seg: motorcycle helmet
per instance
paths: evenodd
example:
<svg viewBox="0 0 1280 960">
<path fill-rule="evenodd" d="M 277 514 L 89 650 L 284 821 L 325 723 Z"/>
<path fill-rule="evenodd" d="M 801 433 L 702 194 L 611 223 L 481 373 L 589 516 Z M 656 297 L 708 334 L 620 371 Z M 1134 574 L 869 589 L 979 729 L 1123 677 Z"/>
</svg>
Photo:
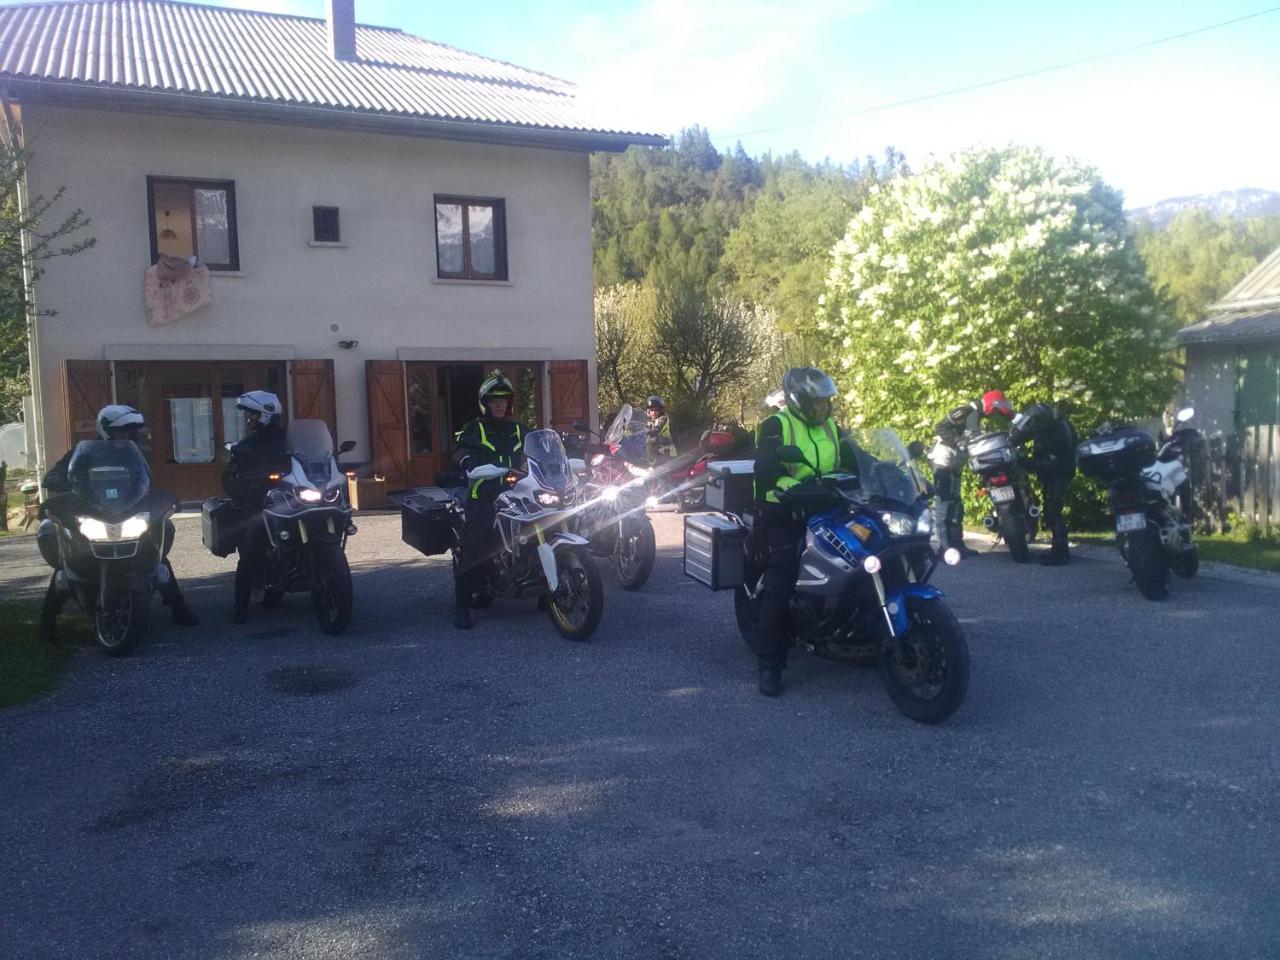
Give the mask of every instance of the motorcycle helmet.
<svg viewBox="0 0 1280 960">
<path fill-rule="evenodd" d="M 809 426 L 816 426 L 825 418 L 820 418 L 814 408 L 814 402 L 823 399 L 830 401 L 838 394 L 833 379 L 821 371 L 810 367 L 791 368 L 783 375 L 782 388 L 787 408 Z"/>
<path fill-rule="evenodd" d="M 1013 413 L 1012 405 L 1001 390 L 992 390 L 984 394 L 982 400 L 983 413 L 986 417 L 996 414 L 1006 417 L 1012 417 Z"/>
<path fill-rule="evenodd" d="M 145 420 L 141 412 L 131 406 L 119 404 L 112 404 L 104 407 L 98 412 L 96 419 L 99 436 L 105 440 L 113 439 L 113 431 L 135 433 L 144 426 Z"/>
<path fill-rule="evenodd" d="M 258 427 L 266 427 L 281 411 L 281 404 L 277 395 L 268 391 L 256 390 L 241 395 L 237 400 L 236 409 L 259 414 Z"/>
<path fill-rule="evenodd" d="M 657 410 L 661 412 L 665 412 L 665 405 L 661 397 L 656 395 L 652 395 L 648 397 L 646 405 L 646 410 Z"/>
<path fill-rule="evenodd" d="M 490 415 L 487 405 L 490 400 L 500 398 L 505 398 L 509 400 L 513 397 L 514 391 L 511 382 L 499 371 L 494 371 L 481 385 L 478 395 L 479 404 L 482 415 Z"/>
</svg>

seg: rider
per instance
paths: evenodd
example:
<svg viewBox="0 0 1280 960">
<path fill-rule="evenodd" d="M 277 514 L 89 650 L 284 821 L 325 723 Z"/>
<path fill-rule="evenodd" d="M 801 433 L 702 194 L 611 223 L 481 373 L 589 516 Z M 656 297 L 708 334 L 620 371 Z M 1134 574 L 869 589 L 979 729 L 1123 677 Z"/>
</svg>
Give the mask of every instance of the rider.
<svg viewBox="0 0 1280 960">
<path fill-rule="evenodd" d="M 755 530 L 757 548 L 766 554 L 760 607 L 758 644 L 759 692 L 770 697 L 781 693 L 781 674 L 786 665 L 789 639 L 789 605 L 795 589 L 806 518 L 797 515 L 780 500 L 780 493 L 808 478 L 837 471 L 858 473 L 856 448 L 831 417 L 832 402 L 837 393 L 833 379 L 815 368 L 801 367 L 788 370 L 781 381 L 785 405 L 763 421 L 758 428 L 754 476 L 758 523 Z M 787 447 L 798 448 L 806 462 L 786 463 L 780 453 Z"/>
<path fill-rule="evenodd" d="M 199 623 L 197 615 L 185 604 L 168 555 L 177 531 L 171 519 L 166 519 L 163 529 L 161 561 L 168 575 L 156 586 L 164 604 L 169 607 L 172 620 L 176 625 L 193 626 Z M 105 441 L 126 441 L 136 444 L 145 425 L 143 414 L 132 406 L 111 403 L 100 410 L 96 417 L 98 436 Z M 72 487 L 69 469 L 76 448 L 72 447 L 49 470 L 41 482 L 50 495 L 69 495 Z M 41 634 L 52 641 L 56 628 L 56 619 L 69 595 L 57 591 L 57 575 L 56 570 L 49 586 L 41 616 Z M 52 563 L 57 563 L 56 532 L 50 519 L 42 519 L 37 531 L 37 540 L 43 556 Z"/>
<path fill-rule="evenodd" d="M 468 421 L 455 436 L 454 462 L 464 473 L 478 466 L 490 464 L 514 468 L 520 461 L 526 428 L 511 418 L 513 394 L 512 383 L 499 371 L 494 371 L 481 385 L 478 396 L 481 416 Z M 458 561 L 455 566 L 455 626 L 459 629 L 470 629 L 472 625 L 469 606 L 474 594 L 483 587 L 484 575 L 483 564 L 492 554 L 496 546 L 494 526 L 494 501 L 503 488 L 502 478 L 469 482 L 465 511 L 465 519 L 460 538 Z"/>
<path fill-rule="evenodd" d="M 1066 414 L 1063 402 L 1057 404 L 1039 403 L 1026 407 L 1014 418 L 1009 440 L 1016 446 L 1032 441 L 1032 465 L 1041 486 L 1044 519 L 1051 533 L 1051 550 L 1041 561 L 1044 565 L 1063 565 L 1070 561 L 1067 527 L 1063 515 L 1066 492 L 1076 469 L 1077 434 Z"/>
<path fill-rule="evenodd" d="M 267 532 L 263 523 L 257 521 L 269 488 L 271 474 L 288 472 L 288 462 L 284 432 L 279 423 L 281 404 L 277 394 L 256 389 L 237 398 L 236 408 L 244 413 L 245 436 L 231 447 L 229 460 L 222 479 L 224 490 L 246 514 L 244 534 L 239 545 L 234 598 L 234 622 L 240 624 L 246 621 L 252 588 L 266 561 L 268 546 Z"/>
<path fill-rule="evenodd" d="M 935 427 L 936 443 L 928 456 L 935 469 L 935 506 L 939 545 L 942 550 L 952 545 L 965 557 L 976 556 L 977 552 L 967 547 L 963 538 L 963 505 L 961 481 L 964 464 L 964 450 L 969 439 L 976 435 L 982 418 L 996 416 L 1012 417 L 1012 407 L 1001 390 L 986 391 L 981 399 L 953 408 Z"/>
<path fill-rule="evenodd" d="M 646 430 L 647 436 L 647 452 L 651 460 L 660 456 L 673 459 L 677 454 L 671 431 L 670 421 L 665 411 L 665 404 L 660 396 L 652 395 L 647 399 L 646 410 L 648 421 Z"/>
</svg>

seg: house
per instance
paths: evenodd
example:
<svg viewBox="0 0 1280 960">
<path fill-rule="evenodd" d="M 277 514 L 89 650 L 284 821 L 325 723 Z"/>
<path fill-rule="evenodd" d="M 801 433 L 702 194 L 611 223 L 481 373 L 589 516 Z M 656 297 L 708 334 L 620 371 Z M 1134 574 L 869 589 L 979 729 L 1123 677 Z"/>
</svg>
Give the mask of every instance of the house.
<svg viewBox="0 0 1280 960">
<path fill-rule="evenodd" d="M 1196 422 L 1209 436 L 1228 437 L 1232 472 L 1238 471 L 1240 507 L 1246 518 L 1265 526 L 1280 523 L 1280 249 L 1276 250 L 1235 286 L 1222 300 L 1210 306 L 1207 318 L 1180 331 L 1176 338 L 1187 354 L 1183 399 L 1198 410 Z"/>
<path fill-rule="evenodd" d="M 156 485 L 192 500 L 217 492 L 223 444 L 240 436 L 234 398 L 249 389 L 271 389 L 283 397 L 290 417 L 324 418 L 393 489 L 431 483 L 447 459 L 454 430 L 476 413 L 476 391 L 487 371 L 500 367 L 516 383 L 518 415 L 531 422 L 564 426 L 596 411 L 588 154 L 666 141 L 660 136 L 627 130 L 587 105 L 571 83 L 385 28 L 354 23 L 353 0 L 330 0 L 327 20 L 154 0 L 70 0 L 0 7 L 0 95 L 34 155 L 26 183 L 31 197 L 66 189 L 66 208 L 83 207 L 97 243 L 89 252 L 49 262 L 35 294 L 41 316 L 35 340 L 38 445 L 46 462 L 94 431 L 94 411 L 112 400 L 139 406 L 152 424 L 149 455 Z M 148 323 L 147 272 L 162 255 L 188 272 L 194 256 L 192 304 L 211 294 L 212 302 L 167 324 Z"/>
</svg>

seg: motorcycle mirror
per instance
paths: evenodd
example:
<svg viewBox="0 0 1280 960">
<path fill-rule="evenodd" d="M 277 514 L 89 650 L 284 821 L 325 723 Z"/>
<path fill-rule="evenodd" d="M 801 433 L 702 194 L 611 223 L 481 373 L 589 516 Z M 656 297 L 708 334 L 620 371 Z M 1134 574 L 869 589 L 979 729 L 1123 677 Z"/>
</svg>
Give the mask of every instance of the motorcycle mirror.
<svg viewBox="0 0 1280 960">
<path fill-rule="evenodd" d="M 1187 407 L 1178 411 L 1175 417 L 1176 422 L 1181 423 L 1186 423 L 1194 416 L 1195 412 L 1194 407 Z"/>
<path fill-rule="evenodd" d="M 230 453 L 234 446 L 233 442 L 228 441 L 223 444 L 223 447 L 226 452 Z"/>
<path fill-rule="evenodd" d="M 351 440 L 341 442 L 338 448 L 338 454 L 346 453 L 356 448 L 358 442 Z"/>
<path fill-rule="evenodd" d="M 922 459 L 925 455 L 925 449 L 924 445 L 921 441 L 917 440 L 912 442 L 907 446 L 907 451 L 910 459 L 915 460 Z"/>
</svg>

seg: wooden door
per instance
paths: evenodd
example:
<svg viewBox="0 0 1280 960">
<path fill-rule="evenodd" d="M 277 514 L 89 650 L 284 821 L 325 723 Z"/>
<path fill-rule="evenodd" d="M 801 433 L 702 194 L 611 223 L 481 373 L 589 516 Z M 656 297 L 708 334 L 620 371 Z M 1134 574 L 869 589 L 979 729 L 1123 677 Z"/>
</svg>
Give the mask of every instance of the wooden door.
<svg viewBox="0 0 1280 960">
<path fill-rule="evenodd" d="M 111 371 L 109 362 L 102 360 L 68 360 L 63 363 L 64 393 L 64 403 L 68 448 L 74 447 L 78 441 L 93 439 L 97 436 L 96 416 L 99 410 L 112 402 Z M 50 463 L 59 458 L 63 452 L 50 450 L 45 452 Z"/>
<path fill-rule="evenodd" d="M 370 445 L 370 457 L 375 474 L 386 479 L 389 490 L 404 489 L 410 484 L 408 429 L 406 413 L 405 371 L 403 363 L 399 361 L 367 360 L 366 365 Z"/>
<path fill-rule="evenodd" d="M 319 419 L 326 422 L 336 445 L 342 441 L 337 435 L 336 416 L 336 401 L 333 362 L 330 358 L 314 360 L 293 360 L 290 364 L 290 394 L 292 401 L 292 415 L 294 419 Z"/>
<path fill-rule="evenodd" d="M 570 431 L 575 420 L 589 421 L 590 398 L 588 388 L 587 360 L 553 360 L 550 364 L 551 428 L 561 431 Z"/>
<path fill-rule="evenodd" d="M 222 405 L 214 400 L 217 394 L 211 369 L 203 366 L 183 365 L 176 369 L 164 372 L 159 381 L 159 419 L 152 427 L 152 467 L 156 485 L 183 501 L 198 500 L 217 490 L 221 471 L 218 443 L 221 435 Z"/>
</svg>

